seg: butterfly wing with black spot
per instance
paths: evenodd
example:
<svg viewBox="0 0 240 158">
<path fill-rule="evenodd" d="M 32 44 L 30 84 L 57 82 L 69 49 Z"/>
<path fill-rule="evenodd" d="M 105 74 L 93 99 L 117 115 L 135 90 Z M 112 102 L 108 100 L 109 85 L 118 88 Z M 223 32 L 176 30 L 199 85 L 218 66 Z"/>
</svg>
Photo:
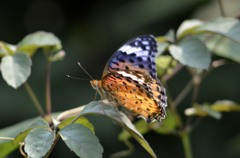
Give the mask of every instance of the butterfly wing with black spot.
<svg viewBox="0 0 240 158">
<path fill-rule="evenodd" d="M 109 60 L 105 67 L 103 74 L 103 77 L 107 74 L 114 71 L 125 70 L 132 70 L 142 72 L 149 75 L 154 78 L 158 77 L 157 76 L 156 73 L 155 58 L 157 51 L 157 43 L 155 39 L 152 35 L 143 35 L 132 39 L 127 42 L 115 52 Z"/>
<path fill-rule="evenodd" d="M 136 71 L 132 71 L 120 71 L 112 72 L 106 75 L 102 80 L 102 86 L 107 94 L 114 100 L 119 104 L 123 106 L 130 111 L 134 112 L 134 113 L 143 118 L 149 122 L 151 122 L 155 119 L 159 121 L 165 117 L 166 97 L 165 90 L 157 82 L 157 81 L 150 76 Z"/>
</svg>

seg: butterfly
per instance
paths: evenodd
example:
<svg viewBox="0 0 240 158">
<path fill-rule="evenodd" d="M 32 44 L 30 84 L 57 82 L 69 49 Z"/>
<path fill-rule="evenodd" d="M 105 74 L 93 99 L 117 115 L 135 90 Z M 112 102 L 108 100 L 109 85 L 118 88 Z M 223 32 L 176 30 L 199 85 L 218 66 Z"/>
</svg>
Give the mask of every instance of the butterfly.
<svg viewBox="0 0 240 158">
<path fill-rule="evenodd" d="M 91 80 L 90 82 L 93 88 L 97 90 L 100 95 L 102 99 L 107 99 L 114 102 L 118 105 L 123 106 L 123 107 L 137 116 L 142 118 L 149 123 L 156 120 L 160 122 L 166 115 L 165 108 L 167 105 L 167 98 L 165 89 L 158 78 L 157 75 L 155 63 L 155 59 L 157 51 L 157 43 L 153 35 L 142 35 L 141 36 L 131 39 L 123 45 L 114 53 L 105 66 L 101 80 Z"/>
</svg>

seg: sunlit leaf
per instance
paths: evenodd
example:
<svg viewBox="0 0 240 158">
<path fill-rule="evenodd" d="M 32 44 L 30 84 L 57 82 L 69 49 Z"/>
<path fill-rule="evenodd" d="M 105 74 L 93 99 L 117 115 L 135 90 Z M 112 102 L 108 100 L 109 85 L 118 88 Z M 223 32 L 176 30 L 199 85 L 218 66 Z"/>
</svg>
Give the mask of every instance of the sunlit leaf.
<svg viewBox="0 0 240 158">
<path fill-rule="evenodd" d="M 99 142 L 98 138 L 96 137 L 90 129 L 85 127 L 85 126 L 78 124 L 70 124 L 61 129 L 59 133 L 63 140 L 70 149 L 77 155 L 82 158 L 102 158 L 103 148 Z"/>
<path fill-rule="evenodd" d="M 20 133 L 21 134 L 18 134 L 14 140 L 2 143 L 0 143 L 0 158 L 4 158 L 9 154 L 15 150 L 19 147 L 19 143 L 24 141 L 25 138 L 29 132 L 32 128 L 30 128 L 26 130 L 25 131 Z"/>
<path fill-rule="evenodd" d="M 187 20 L 183 21 L 179 28 L 178 27 L 177 34 L 177 38 L 180 39 L 187 35 L 188 35 L 192 34 L 195 29 L 203 24 L 204 23 L 200 20 L 194 19 L 190 20 Z"/>
<path fill-rule="evenodd" d="M 220 101 L 216 101 L 214 104 L 210 105 L 210 108 L 215 111 L 224 112 L 236 111 L 240 111 L 240 105 L 237 104 L 232 101 L 228 100 L 222 100 Z"/>
<path fill-rule="evenodd" d="M 7 42 L 0 41 L 0 57 L 7 55 L 13 55 L 16 50 L 16 46 L 11 44 L 5 43 Z"/>
<path fill-rule="evenodd" d="M 61 41 L 53 34 L 49 32 L 39 31 L 37 32 L 33 32 L 35 33 L 30 34 L 23 38 L 23 40 L 18 43 L 17 51 L 28 53 L 31 56 L 35 53 L 37 49 L 41 48 L 45 50 L 43 51 L 46 53 L 51 53 L 59 50 L 62 48 Z"/>
<path fill-rule="evenodd" d="M 48 56 L 48 60 L 52 62 L 58 61 L 63 59 L 65 56 L 65 51 L 61 50 L 59 51 L 55 52 L 57 53 L 54 52 Z"/>
<path fill-rule="evenodd" d="M 191 116 L 196 116 L 203 117 L 210 116 L 216 119 L 220 119 L 222 117 L 221 113 L 213 110 L 210 109 L 212 108 L 208 108 L 210 107 L 205 105 L 203 106 L 198 106 L 185 109 L 184 113 L 186 114 L 184 115 Z"/>
<path fill-rule="evenodd" d="M 193 37 L 186 37 L 177 45 L 170 45 L 169 48 L 170 54 L 183 65 L 187 65 L 196 68 L 203 69 L 207 69 L 209 66 L 211 60 L 210 59 L 210 53 L 205 45 L 202 41 L 197 38 Z"/>
<path fill-rule="evenodd" d="M 162 55 L 158 57 L 157 57 L 155 61 L 156 62 L 156 66 L 157 70 L 159 76 L 161 76 L 167 73 L 167 74 L 172 72 L 174 65 L 175 67 L 177 63 L 176 60 L 174 60 L 171 56 L 167 55 Z"/>
<path fill-rule="evenodd" d="M 42 128 L 34 128 L 29 132 L 24 141 L 25 145 L 24 146 L 24 150 L 30 158 L 40 158 L 44 157 L 51 147 L 53 143 L 55 136 L 54 132 L 49 130 L 50 129 Z"/>
<path fill-rule="evenodd" d="M 240 31 L 240 23 L 238 19 L 227 17 L 229 18 L 218 18 L 214 20 L 207 22 L 202 25 L 195 30 L 195 33 L 210 33 L 219 34 L 236 41 L 236 42 L 240 42 L 240 35 L 239 37 Z"/>
<path fill-rule="evenodd" d="M 17 53 L 12 56 L 4 56 L 2 59 L 1 65 L 1 69 L 2 75 L 4 79 L 7 83 L 8 85 L 16 89 L 17 88 L 23 84 L 27 80 L 30 75 L 31 71 L 31 65 L 32 63 L 30 57 L 26 54 L 21 53 Z"/>
<path fill-rule="evenodd" d="M 79 118 L 75 121 L 73 122 L 76 124 L 80 124 L 88 128 L 94 133 L 94 126 L 90 123 L 88 119 L 84 117 L 81 117 Z M 68 118 L 62 121 L 58 126 L 59 129 L 61 129 L 68 125 L 72 123 L 72 121 L 76 119 L 76 116 L 74 116 L 69 118 Z"/>
</svg>

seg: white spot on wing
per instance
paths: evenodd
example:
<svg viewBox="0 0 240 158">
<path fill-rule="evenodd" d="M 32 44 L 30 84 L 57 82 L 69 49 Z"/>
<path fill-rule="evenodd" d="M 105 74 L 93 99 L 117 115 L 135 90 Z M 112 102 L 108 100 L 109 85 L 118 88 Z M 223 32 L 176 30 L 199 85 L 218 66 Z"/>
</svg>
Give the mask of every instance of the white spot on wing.
<svg viewBox="0 0 240 158">
<path fill-rule="evenodd" d="M 141 42 L 145 45 L 149 45 L 149 41 L 143 41 Z"/>
<path fill-rule="evenodd" d="M 125 45 L 119 49 L 120 51 L 125 52 L 128 54 L 136 53 L 137 52 L 142 51 L 142 48 L 140 47 L 133 47 L 129 45 Z"/>
<path fill-rule="evenodd" d="M 136 76 L 132 74 L 127 73 L 124 71 L 119 71 L 116 73 L 118 73 L 124 76 L 124 77 L 128 77 L 132 79 L 133 80 L 140 82 L 142 82 L 143 84 L 144 80 L 140 78 L 139 78 Z"/>
</svg>

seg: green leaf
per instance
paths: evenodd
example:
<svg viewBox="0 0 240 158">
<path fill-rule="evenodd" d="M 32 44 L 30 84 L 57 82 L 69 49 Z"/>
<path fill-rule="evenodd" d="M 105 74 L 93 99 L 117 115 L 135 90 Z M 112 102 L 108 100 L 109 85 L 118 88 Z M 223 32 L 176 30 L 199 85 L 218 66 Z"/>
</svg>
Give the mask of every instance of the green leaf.
<svg viewBox="0 0 240 158">
<path fill-rule="evenodd" d="M 19 135 L 18 134 L 14 140 L 2 143 L 0 143 L 0 158 L 4 158 L 9 154 L 15 150 L 19 147 L 19 143 L 24 141 L 25 138 L 29 132 L 32 128 L 30 128 L 28 129 L 23 132 L 22 131 Z"/>
<path fill-rule="evenodd" d="M 236 62 L 240 63 L 240 45 L 239 43 L 228 38 L 226 38 L 220 35 L 201 35 L 196 37 L 198 37 L 205 43 L 210 51 L 219 56 L 230 59 Z"/>
<path fill-rule="evenodd" d="M 53 143 L 55 136 L 54 132 L 50 131 L 49 129 L 43 128 L 34 128 L 29 132 L 24 141 L 25 144 L 24 149 L 24 150 L 30 158 L 41 158 L 45 156 L 51 147 Z"/>
<path fill-rule="evenodd" d="M 196 106 L 189 108 L 185 110 L 185 115 L 189 116 L 194 115 L 202 117 L 209 116 L 211 116 L 217 119 L 220 119 L 221 117 L 221 112 L 227 112 L 236 111 L 240 111 L 240 106 L 233 102 L 228 100 L 224 100 L 220 101 L 216 101 L 215 103 L 211 104 L 207 104 L 199 105 L 197 104 Z"/>
<path fill-rule="evenodd" d="M 17 53 L 12 56 L 4 56 L 2 59 L 1 65 L 1 69 L 2 75 L 4 79 L 7 83 L 8 85 L 16 89 L 24 83 L 30 75 L 31 71 L 31 65 L 32 63 L 30 57 L 26 54 L 21 53 Z"/>
<path fill-rule="evenodd" d="M 225 112 L 236 111 L 240 111 L 240 105 L 239 105 L 232 101 L 228 100 L 219 100 L 221 101 L 217 101 L 213 104 L 208 106 L 212 109 L 212 110 L 220 112 Z"/>
<path fill-rule="evenodd" d="M 191 20 L 187 20 L 183 21 L 179 28 L 178 27 L 177 34 L 177 38 L 178 40 L 183 38 L 184 37 L 193 33 L 195 32 L 193 31 L 204 23 L 200 20 L 194 19 Z"/>
<path fill-rule="evenodd" d="M 220 112 L 212 110 L 210 106 L 206 105 L 201 105 L 203 106 L 197 105 L 197 106 L 189 108 L 188 108 L 184 111 L 185 113 L 185 115 L 190 116 L 195 116 L 193 115 L 203 117 L 210 116 L 214 118 L 219 120 L 219 118 L 220 120 L 222 116 Z"/>
<path fill-rule="evenodd" d="M 142 120 L 137 121 L 134 125 L 137 131 L 141 133 L 143 135 L 150 131 L 151 129 L 149 125 L 150 125 L 150 124 L 146 122 L 147 121 L 140 119 Z M 130 139 L 128 138 L 132 138 L 132 137 L 128 131 L 124 130 L 119 134 L 119 139 L 123 141 L 126 140 Z"/>
<path fill-rule="evenodd" d="M 166 42 L 158 42 L 157 45 L 157 56 L 159 56 L 165 52 L 170 44 Z"/>
<path fill-rule="evenodd" d="M 49 127 L 48 123 L 43 119 L 40 119 L 38 120 L 31 125 L 32 129 L 34 127 Z"/>
<path fill-rule="evenodd" d="M 94 133 L 94 126 L 90 123 L 88 119 L 84 117 L 81 117 L 77 119 L 74 123 L 75 124 L 80 124 L 88 128 Z M 78 117 L 74 116 L 69 118 L 68 118 L 62 121 L 58 126 L 59 129 L 61 129 L 68 125 L 72 123 L 72 121 L 76 119 Z"/>
<path fill-rule="evenodd" d="M 61 42 L 54 34 L 47 32 L 41 31 L 40 31 L 30 34 L 23 38 L 23 40 L 18 43 L 17 51 L 22 52 L 28 53 L 31 56 L 35 53 L 37 49 L 42 48 L 43 48 L 46 54 L 51 53 L 60 50 L 62 47 Z"/>
<path fill-rule="evenodd" d="M 96 114 L 106 116 L 113 120 L 119 125 L 127 131 L 128 131 L 131 136 L 136 139 L 139 143 L 151 156 L 155 158 L 156 156 L 154 152 L 142 135 L 138 132 L 132 123 L 127 117 L 125 114 L 117 110 L 116 107 L 114 107 L 113 103 L 107 101 L 107 100 L 104 100 L 100 101 L 95 101 L 88 103 L 90 104 L 85 105 L 85 107 L 81 113 L 80 115 L 82 116 L 92 114 Z"/>
<path fill-rule="evenodd" d="M 219 34 L 226 37 L 236 41 L 236 42 L 240 42 L 240 35 L 239 37 L 240 31 L 240 23 L 238 19 L 232 18 L 218 18 L 214 20 L 213 21 L 207 22 L 202 25 L 195 30 L 195 33 L 210 33 Z"/>
<path fill-rule="evenodd" d="M 184 65 L 190 66 L 196 68 L 202 69 L 206 69 L 209 67 L 210 61 L 210 53 L 205 45 L 202 41 L 195 37 L 187 37 L 180 41 L 181 42 L 177 45 L 170 45 L 169 48 L 170 54 L 177 60 Z"/>
<path fill-rule="evenodd" d="M 158 57 L 157 57 L 155 61 L 156 62 L 156 66 L 157 70 L 159 76 L 161 76 L 167 73 L 168 73 L 168 74 L 172 72 L 174 66 L 178 65 L 177 64 L 176 60 L 174 60 L 171 56 L 167 55 L 162 55 Z"/>
<path fill-rule="evenodd" d="M 99 142 L 98 138 L 96 137 L 90 129 L 85 127 L 85 126 L 78 124 L 71 124 L 67 126 L 66 126 L 62 129 L 61 129 L 59 133 L 63 140 L 70 149 L 77 155 L 82 158 L 102 158 L 103 148 Z"/>
<path fill-rule="evenodd" d="M 16 50 L 16 46 L 11 44 L 9 44 L 5 42 L 0 41 L 0 57 L 7 55 L 13 55 Z"/>
<path fill-rule="evenodd" d="M 55 54 L 55 52 L 52 53 L 48 56 L 48 60 L 51 62 L 53 62 L 61 60 L 65 57 L 65 51 L 61 50 L 59 52 L 58 50 Z"/>
</svg>

